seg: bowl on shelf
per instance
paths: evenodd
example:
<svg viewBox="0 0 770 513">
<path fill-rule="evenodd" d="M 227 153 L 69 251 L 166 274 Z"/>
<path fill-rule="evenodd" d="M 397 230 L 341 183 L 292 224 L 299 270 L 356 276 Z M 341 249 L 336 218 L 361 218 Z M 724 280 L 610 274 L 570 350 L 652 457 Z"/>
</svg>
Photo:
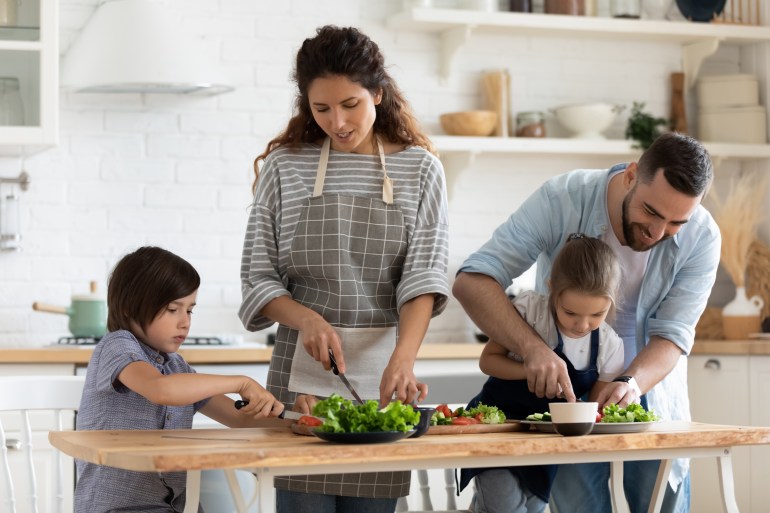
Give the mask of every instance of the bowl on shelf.
<svg viewBox="0 0 770 513">
<path fill-rule="evenodd" d="M 572 138 L 591 139 L 606 139 L 602 132 L 611 126 L 613 122 L 622 108 L 605 103 L 588 103 L 586 104 L 577 104 L 565 105 L 554 108 L 553 111 L 560 124 L 573 133 Z"/>
<path fill-rule="evenodd" d="M 486 110 L 473 110 L 442 114 L 439 119 L 443 130 L 449 135 L 460 136 L 489 136 L 494 132 L 497 122 L 497 112 Z"/>
</svg>

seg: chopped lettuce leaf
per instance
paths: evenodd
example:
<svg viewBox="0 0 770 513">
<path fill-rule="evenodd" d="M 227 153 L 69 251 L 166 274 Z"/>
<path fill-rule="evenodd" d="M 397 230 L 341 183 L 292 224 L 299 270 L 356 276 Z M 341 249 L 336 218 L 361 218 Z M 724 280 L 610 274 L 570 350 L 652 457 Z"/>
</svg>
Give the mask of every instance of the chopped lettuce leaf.
<svg viewBox="0 0 770 513">
<path fill-rule="evenodd" d="M 393 401 L 380 410 L 377 400 L 368 400 L 362 405 L 355 404 L 351 401 L 343 398 L 336 393 L 328 398 L 318 402 L 313 409 L 313 415 L 326 419 L 319 429 L 326 432 L 344 433 L 365 432 L 396 431 L 406 432 L 412 430 L 418 422 L 420 414 L 413 409 L 411 405 L 405 405 L 398 401 Z"/>
</svg>

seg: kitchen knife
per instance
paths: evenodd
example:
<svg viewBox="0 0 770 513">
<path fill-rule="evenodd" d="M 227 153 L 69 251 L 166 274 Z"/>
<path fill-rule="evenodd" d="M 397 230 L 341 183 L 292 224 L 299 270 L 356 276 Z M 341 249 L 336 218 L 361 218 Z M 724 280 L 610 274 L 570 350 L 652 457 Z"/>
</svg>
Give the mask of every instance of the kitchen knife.
<svg viewBox="0 0 770 513">
<path fill-rule="evenodd" d="M 298 420 L 304 416 L 308 416 L 313 417 L 313 415 L 305 414 L 302 413 L 284 409 L 281 414 L 279 414 L 277 418 L 285 419 Z M 234 405 L 236 409 L 240 409 L 249 404 L 249 401 L 241 400 L 236 400 Z M 318 417 L 314 417 L 322 421 L 325 419 Z"/>
<path fill-rule="evenodd" d="M 332 369 L 333 373 L 338 376 L 346 387 L 351 393 L 358 403 L 363 405 L 365 403 L 358 394 L 345 376 L 344 373 L 340 373 L 337 365 L 336 360 L 331 349 L 329 349 L 329 356 Z"/>
</svg>

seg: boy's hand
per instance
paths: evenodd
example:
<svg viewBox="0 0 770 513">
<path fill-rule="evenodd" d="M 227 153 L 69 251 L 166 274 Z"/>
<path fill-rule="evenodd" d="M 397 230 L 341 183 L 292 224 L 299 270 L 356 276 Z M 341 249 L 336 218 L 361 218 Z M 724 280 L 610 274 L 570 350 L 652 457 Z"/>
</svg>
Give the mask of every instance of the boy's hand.
<svg viewBox="0 0 770 513">
<path fill-rule="evenodd" d="M 248 404 L 241 409 L 243 413 L 250 415 L 256 418 L 269 417 L 275 417 L 284 411 L 284 405 L 258 383 L 251 378 L 247 378 L 238 393 Z"/>
</svg>

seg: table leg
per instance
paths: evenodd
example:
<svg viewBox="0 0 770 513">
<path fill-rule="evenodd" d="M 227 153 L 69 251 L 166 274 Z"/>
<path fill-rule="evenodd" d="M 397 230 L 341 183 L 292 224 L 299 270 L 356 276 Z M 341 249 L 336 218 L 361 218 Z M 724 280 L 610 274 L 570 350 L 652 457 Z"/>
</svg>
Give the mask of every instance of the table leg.
<svg viewBox="0 0 770 513">
<path fill-rule="evenodd" d="M 734 481 L 732 468 L 731 455 L 731 449 L 725 449 L 723 455 L 717 458 L 718 462 L 719 478 L 722 494 L 723 510 L 727 513 L 738 513 L 739 511 L 735 497 Z"/>
<path fill-rule="evenodd" d="M 259 494 L 259 513 L 274 513 L 276 508 L 275 501 L 274 475 L 270 469 L 256 469 L 255 472 L 258 482 Z"/>
<path fill-rule="evenodd" d="M 239 513 L 247 513 L 247 507 L 244 501 L 243 494 L 234 469 L 224 469 L 225 476 L 234 502 L 236 511 Z"/>
<path fill-rule="evenodd" d="M 630 513 L 627 502 L 625 498 L 625 493 L 623 483 L 623 461 L 614 461 L 610 463 L 611 467 L 610 482 L 610 492 L 612 504 L 612 509 L 614 513 Z"/>
<path fill-rule="evenodd" d="M 667 460 L 661 460 L 648 511 L 650 513 L 655 513 L 660 512 L 665 494 L 668 484 L 668 479 L 673 461 L 669 459 Z"/>
<path fill-rule="evenodd" d="M 201 471 L 197 470 L 187 471 L 186 484 L 186 499 L 184 511 L 183 513 L 197 513 L 200 499 L 200 493 Z"/>
</svg>

